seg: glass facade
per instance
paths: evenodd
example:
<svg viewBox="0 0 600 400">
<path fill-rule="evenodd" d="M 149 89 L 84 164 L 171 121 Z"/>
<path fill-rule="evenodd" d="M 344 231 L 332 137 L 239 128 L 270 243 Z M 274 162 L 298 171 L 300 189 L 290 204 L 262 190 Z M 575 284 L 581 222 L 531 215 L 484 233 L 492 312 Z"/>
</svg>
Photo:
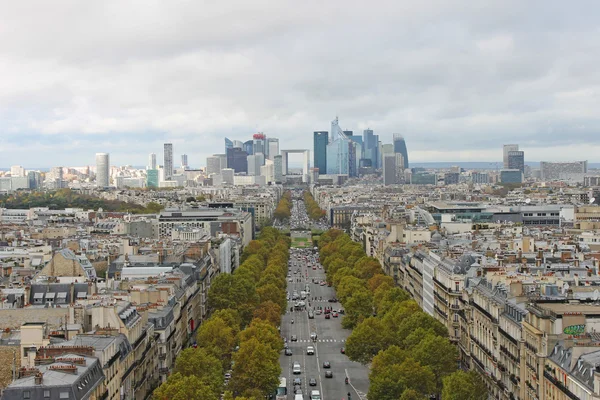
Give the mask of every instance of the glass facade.
<svg viewBox="0 0 600 400">
<path fill-rule="evenodd" d="M 147 187 L 158 187 L 159 185 L 159 171 L 156 169 L 150 169 L 148 170 L 147 171 L 147 181 L 146 183 Z"/>
<path fill-rule="evenodd" d="M 348 141 L 338 136 L 337 138 L 327 145 L 327 174 L 349 174 L 350 170 L 349 165 L 350 155 L 349 151 L 350 147 Z"/>
<path fill-rule="evenodd" d="M 404 161 L 404 169 L 407 169 L 409 165 L 407 149 L 406 145 L 405 140 L 402 135 L 396 134 L 394 134 L 394 139 L 393 137 L 394 145 L 394 153 L 398 153 L 402 154 Z"/>
<path fill-rule="evenodd" d="M 315 131 L 314 134 L 314 167 L 319 169 L 319 174 L 327 174 L 327 146 L 329 142 L 329 135 L 327 131 Z"/>
</svg>

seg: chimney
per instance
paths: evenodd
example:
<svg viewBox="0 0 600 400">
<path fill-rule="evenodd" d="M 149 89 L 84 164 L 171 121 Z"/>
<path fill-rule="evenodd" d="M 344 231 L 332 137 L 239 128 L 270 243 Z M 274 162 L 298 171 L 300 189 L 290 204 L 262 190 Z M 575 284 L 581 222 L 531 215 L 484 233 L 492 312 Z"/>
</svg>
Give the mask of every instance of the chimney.
<svg viewBox="0 0 600 400">
<path fill-rule="evenodd" d="M 43 373 L 39 372 L 35 374 L 34 381 L 36 385 L 42 385 L 43 383 Z"/>
</svg>

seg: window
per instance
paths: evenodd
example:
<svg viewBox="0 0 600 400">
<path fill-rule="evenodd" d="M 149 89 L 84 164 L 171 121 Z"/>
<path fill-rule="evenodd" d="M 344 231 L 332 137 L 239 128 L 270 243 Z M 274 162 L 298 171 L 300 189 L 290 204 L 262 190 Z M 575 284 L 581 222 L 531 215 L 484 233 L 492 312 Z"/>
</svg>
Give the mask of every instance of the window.
<svg viewBox="0 0 600 400">
<path fill-rule="evenodd" d="M 69 399 L 69 392 L 60 392 L 60 399 Z"/>
<path fill-rule="evenodd" d="M 23 399 L 29 399 L 31 398 L 31 394 L 30 391 L 23 391 Z"/>
<path fill-rule="evenodd" d="M 43 397 L 46 398 L 50 398 L 50 390 L 44 390 Z"/>
</svg>

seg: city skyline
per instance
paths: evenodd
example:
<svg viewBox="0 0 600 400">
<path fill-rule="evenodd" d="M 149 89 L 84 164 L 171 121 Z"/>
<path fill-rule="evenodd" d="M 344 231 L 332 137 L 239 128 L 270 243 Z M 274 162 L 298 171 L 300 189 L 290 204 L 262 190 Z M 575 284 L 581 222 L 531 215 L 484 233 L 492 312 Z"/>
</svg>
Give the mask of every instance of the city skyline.
<svg viewBox="0 0 600 400">
<path fill-rule="evenodd" d="M 414 3 L 384 2 L 377 7 L 333 1 L 326 4 L 236 3 L 205 5 L 146 5 L 142 14 L 134 2 L 102 2 L 84 9 L 73 1 L 63 1 L 49 8 L 56 18 L 48 18 L 43 7 L 34 12 L 17 4 L 7 4 L 3 11 L 12 40 L 1 43 L 3 75 L 10 76 L 0 95 L 0 158 L 5 166 L 36 163 L 35 167 L 52 167 L 60 157 L 61 164 L 86 165 L 95 152 L 108 152 L 114 164 L 146 165 L 147 153 L 158 153 L 163 142 L 170 142 L 189 155 L 191 165 L 221 150 L 222 137 L 246 137 L 255 131 L 280 138 L 282 148 L 304 148 L 314 131 L 326 130 L 332 115 L 341 115 L 345 128 L 360 132 L 370 127 L 386 143 L 398 132 L 410 143 L 411 162 L 497 159 L 497 148 L 505 143 L 518 143 L 527 148 L 528 158 L 538 160 L 593 159 L 600 149 L 600 120 L 596 114 L 595 88 L 598 76 L 593 58 L 596 53 L 594 10 L 600 10 L 600 4 L 587 2 L 585 10 L 552 0 L 543 7 L 521 2 L 489 1 L 484 7 L 466 1 L 451 5 L 437 0 Z M 343 13 L 344 29 L 326 22 Z M 113 28 L 109 36 L 105 28 L 109 22 Z"/>
</svg>

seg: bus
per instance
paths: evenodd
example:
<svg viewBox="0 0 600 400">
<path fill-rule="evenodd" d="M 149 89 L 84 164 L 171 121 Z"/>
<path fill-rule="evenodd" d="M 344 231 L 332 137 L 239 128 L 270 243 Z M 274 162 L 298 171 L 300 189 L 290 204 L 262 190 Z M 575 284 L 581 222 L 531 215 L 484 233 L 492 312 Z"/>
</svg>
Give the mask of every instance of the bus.
<svg viewBox="0 0 600 400">
<path fill-rule="evenodd" d="M 287 400 L 287 385 L 286 378 L 284 377 L 280 377 L 280 382 L 276 392 L 276 400 Z"/>
</svg>

